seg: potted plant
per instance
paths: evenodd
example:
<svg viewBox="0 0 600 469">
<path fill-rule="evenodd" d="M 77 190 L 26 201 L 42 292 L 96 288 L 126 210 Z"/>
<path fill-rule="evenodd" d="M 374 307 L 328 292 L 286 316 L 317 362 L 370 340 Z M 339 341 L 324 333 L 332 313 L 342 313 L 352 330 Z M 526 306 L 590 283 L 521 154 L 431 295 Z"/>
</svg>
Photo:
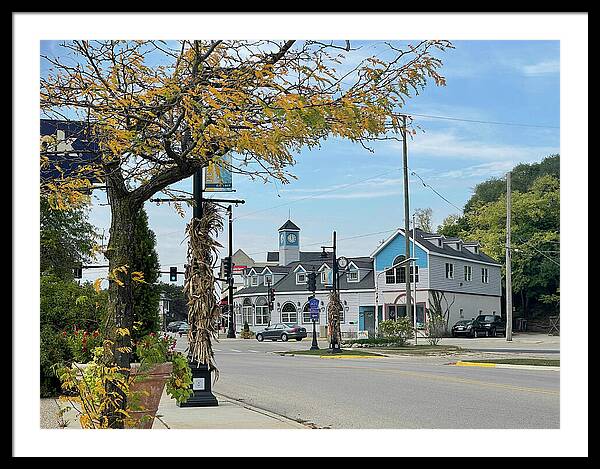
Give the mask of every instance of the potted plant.
<svg viewBox="0 0 600 469">
<path fill-rule="evenodd" d="M 151 333 L 135 343 L 135 356 L 139 359 L 139 363 L 131 363 L 131 383 L 128 396 L 129 418 L 125 425 L 130 428 L 151 428 L 165 387 L 167 387 L 167 393 L 179 403 L 184 402 L 192 393 L 191 387 L 192 379 L 191 370 L 185 357 L 175 350 L 176 339 L 160 334 Z"/>
<path fill-rule="evenodd" d="M 132 363 L 130 370 L 120 369 L 112 363 L 111 341 L 104 338 L 102 345 L 93 349 L 91 361 L 82 364 L 77 363 L 70 367 L 62 366 L 57 371 L 57 375 L 61 381 L 62 387 L 70 396 L 70 404 L 79 414 L 80 423 L 83 428 L 108 428 L 108 420 L 105 415 L 106 408 L 120 409 L 124 398 L 128 399 L 126 410 L 120 411 L 125 428 L 151 428 L 165 387 L 169 396 L 176 399 L 178 403 L 185 402 L 192 394 L 191 385 L 192 379 L 191 370 L 184 355 L 175 350 L 176 340 L 168 336 L 151 333 L 133 344 L 138 362 Z M 124 334 L 128 334 L 128 330 L 120 330 Z"/>
</svg>

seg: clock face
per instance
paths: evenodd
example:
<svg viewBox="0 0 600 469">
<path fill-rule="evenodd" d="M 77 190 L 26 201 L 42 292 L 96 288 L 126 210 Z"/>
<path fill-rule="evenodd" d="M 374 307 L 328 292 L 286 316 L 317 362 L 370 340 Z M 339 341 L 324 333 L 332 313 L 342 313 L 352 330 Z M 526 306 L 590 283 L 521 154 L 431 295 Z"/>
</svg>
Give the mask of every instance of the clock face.
<svg viewBox="0 0 600 469">
<path fill-rule="evenodd" d="M 338 266 L 343 269 L 347 267 L 348 263 L 348 262 L 347 258 L 343 257 L 339 257 L 341 258 L 338 258 Z"/>
<path fill-rule="evenodd" d="M 297 237 L 294 233 L 290 233 L 287 235 L 287 239 L 289 243 L 295 243 L 297 239 Z"/>
</svg>

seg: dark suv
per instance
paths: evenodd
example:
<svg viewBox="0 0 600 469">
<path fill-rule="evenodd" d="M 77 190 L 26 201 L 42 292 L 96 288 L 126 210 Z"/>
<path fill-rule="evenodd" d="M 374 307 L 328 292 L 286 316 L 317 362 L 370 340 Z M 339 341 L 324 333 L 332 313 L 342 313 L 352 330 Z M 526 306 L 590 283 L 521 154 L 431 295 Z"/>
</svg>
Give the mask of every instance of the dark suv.
<svg viewBox="0 0 600 469">
<path fill-rule="evenodd" d="M 498 335 L 506 335 L 506 324 L 499 315 L 479 315 L 472 321 L 472 331 L 473 337 L 477 337 L 481 335 L 488 337 L 494 337 Z"/>
</svg>

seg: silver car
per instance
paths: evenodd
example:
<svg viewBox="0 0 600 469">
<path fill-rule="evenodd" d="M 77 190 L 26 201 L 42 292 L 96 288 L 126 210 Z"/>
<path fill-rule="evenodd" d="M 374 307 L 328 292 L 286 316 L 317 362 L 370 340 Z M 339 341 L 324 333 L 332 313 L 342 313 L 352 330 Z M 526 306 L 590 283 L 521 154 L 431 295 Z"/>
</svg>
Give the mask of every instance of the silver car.
<svg viewBox="0 0 600 469">
<path fill-rule="evenodd" d="M 281 340 L 285 342 L 292 338 L 299 341 L 308 336 L 305 328 L 294 324 L 278 323 L 267 327 L 257 332 L 255 336 L 258 341 L 261 342 L 266 339 L 274 341 Z"/>
</svg>

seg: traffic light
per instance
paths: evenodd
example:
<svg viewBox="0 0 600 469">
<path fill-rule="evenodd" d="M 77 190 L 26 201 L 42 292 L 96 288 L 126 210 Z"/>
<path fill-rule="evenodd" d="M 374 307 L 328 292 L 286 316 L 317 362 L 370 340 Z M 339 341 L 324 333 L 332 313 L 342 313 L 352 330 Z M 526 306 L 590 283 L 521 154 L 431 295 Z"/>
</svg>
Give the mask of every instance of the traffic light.
<svg viewBox="0 0 600 469">
<path fill-rule="evenodd" d="M 233 266 L 231 257 L 228 256 L 223 259 L 224 271 L 224 276 L 229 279 L 232 275 L 232 268 Z"/>
<path fill-rule="evenodd" d="M 75 280 L 76 279 L 81 279 L 82 277 L 82 267 L 83 266 L 79 265 L 75 267 L 74 267 L 73 271 Z"/>
<path fill-rule="evenodd" d="M 275 301 L 275 290 L 272 288 L 269 289 L 269 294 L 268 299 L 269 297 L 269 302 L 272 303 Z"/>
<path fill-rule="evenodd" d="M 314 293 L 316 290 L 316 273 L 314 272 L 309 272 L 308 275 L 307 289 L 312 292 Z"/>
<path fill-rule="evenodd" d="M 170 267 L 170 281 L 174 282 L 177 281 L 177 267 Z"/>
</svg>

